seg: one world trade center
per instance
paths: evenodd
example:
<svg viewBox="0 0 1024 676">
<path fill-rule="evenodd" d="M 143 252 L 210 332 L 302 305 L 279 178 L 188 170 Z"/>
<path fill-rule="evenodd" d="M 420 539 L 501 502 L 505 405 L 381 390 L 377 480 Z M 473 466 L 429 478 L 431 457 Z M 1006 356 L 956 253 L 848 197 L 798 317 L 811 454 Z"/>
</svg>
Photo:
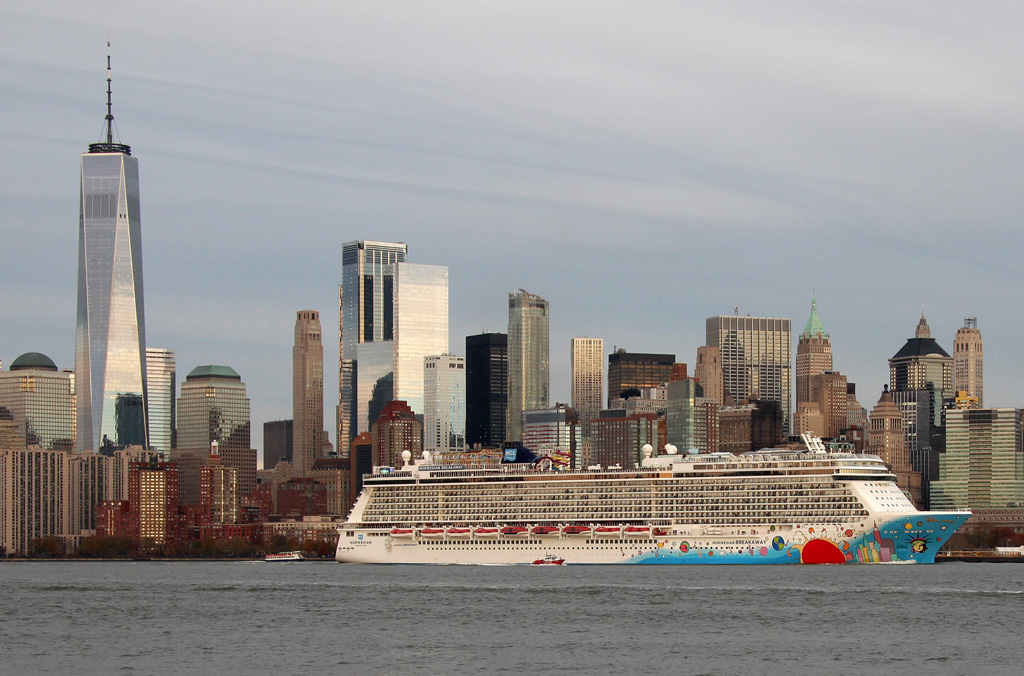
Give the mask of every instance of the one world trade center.
<svg viewBox="0 0 1024 676">
<path fill-rule="evenodd" d="M 89 151 L 81 156 L 81 184 L 75 372 L 75 389 L 77 397 L 77 449 L 107 453 L 131 445 L 148 445 L 142 254 L 138 164 L 128 145 L 114 142 L 110 87 L 110 58 L 108 53 L 107 74 L 107 111 L 104 140 L 89 145 Z"/>
</svg>

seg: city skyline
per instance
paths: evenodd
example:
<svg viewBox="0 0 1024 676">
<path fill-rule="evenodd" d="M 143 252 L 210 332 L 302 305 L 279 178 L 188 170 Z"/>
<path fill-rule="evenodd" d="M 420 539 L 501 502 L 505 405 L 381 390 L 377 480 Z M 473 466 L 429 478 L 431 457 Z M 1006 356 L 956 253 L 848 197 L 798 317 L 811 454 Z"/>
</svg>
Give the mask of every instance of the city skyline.
<svg viewBox="0 0 1024 676">
<path fill-rule="evenodd" d="M 989 348 L 985 406 L 1020 406 L 1024 367 L 1010 361 L 1010 343 L 1024 328 L 1010 311 L 1024 288 L 1011 253 L 1018 248 L 1021 198 L 1012 184 L 1022 139 L 1016 34 L 1024 18 L 1008 8 L 966 21 L 950 8 L 912 5 L 904 24 L 876 16 L 846 30 L 839 10 L 801 8 L 805 22 L 695 6 L 639 12 L 637 26 L 675 25 L 725 38 L 720 45 L 653 32 L 638 52 L 639 34 L 604 35 L 598 26 L 625 11 L 599 6 L 578 37 L 570 39 L 579 5 L 553 9 L 545 32 L 528 40 L 529 7 L 464 12 L 450 36 L 435 22 L 413 36 L 400 16 L 371 8 L 352 18 L 353 40 L 327 40 L 325 29 L 302 33 L 309 49 L 286 36 L 260 53 L 248 50 L 273 24 L 250 21 L 219 46 L 210 34 L 130 8 L 115 32 L 83 8 L 8 10 L 14 41 L 4 47 L 2 77 L 18 104 L 0 112 L 4 146 L 6 249 L 20 253 L 0 274 L 5 292 L 0 351 L 5 367 L 21 353 L 41 351 L 65 369 L 73 366 L 75 155 L 98 136 L 106 36 L 113 41 L 118 126 L 145 167 L 147 343 L 175 348 L 181 376 L 199 364 L 229 364 L 246 378 L 255 424 L 288 417 L 293 312 L 307 306 L 331 316 L 341 278 L 340 245 L 359 238 L 407 242 L 419 260 L 450 267 L 450 348 L 459 355 L 466 335 L 504 330 L 504 299 L 514 288 L 527 288 L 551 301 L 551 345 L 564 345 L 575 335 L 603 336 L 606 350 L 673 353 L 692 368 L 705 317 L 732 313 L 789 318 L 801 327 L 812 294 L 836 347 L 835 368 L 857 384 L 867 405 L 887 380 L 887 358 L 912 332 L 923 302 L 935 340 L 952 355 L 955 331 L 974 316 Z M 551 402 L 570 400 L 568 355 L 556 348 L 551 354 Z M 610 271 L 626 255 L 650 285 L 639 288 Z M 759 52 L 741 38 L 751 30 L 769 36 Z M 970 284 L 942 284 L 940 271 L 956 269 Z M 868 38 L 878 27 L 904 38 L 880 43 Z M 229 8 L 215 8 L 210 28 L 227 24 Z M 325 395 L 325 426 L 332 430 L 334 397 Z M 341 20 L 341 10 L 323 7 L 325 27 Z M 337 366 L 336 346 L 327 340 L 325 368 Z M 51 262 L 44 276 L 28 266 L 37 259 Z M 504 65 L 502 43 L 522 69 Z M 285 27 L 295 19 L 267 8 Z"/>
</svg>

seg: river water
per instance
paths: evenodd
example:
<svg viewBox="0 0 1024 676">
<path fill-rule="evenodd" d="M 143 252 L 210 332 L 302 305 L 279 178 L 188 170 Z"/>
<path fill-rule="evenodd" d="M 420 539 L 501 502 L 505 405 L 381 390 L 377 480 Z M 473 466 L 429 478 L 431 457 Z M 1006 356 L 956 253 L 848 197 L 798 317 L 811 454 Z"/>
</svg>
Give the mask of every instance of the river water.
<svg viewBox="0 0 1024 676">
<path fill-rule="evenodd" d="M 0 563 L 0 674 L 369 674 L 607 674 L 618 673 L 703 674 L 1021 674 L 1024 661 L 1024 565 L 959 563 L 862 566 L 444 566 L 364 566 L 327 563 L 76 562 L 14 563 Z"/>
</svg>

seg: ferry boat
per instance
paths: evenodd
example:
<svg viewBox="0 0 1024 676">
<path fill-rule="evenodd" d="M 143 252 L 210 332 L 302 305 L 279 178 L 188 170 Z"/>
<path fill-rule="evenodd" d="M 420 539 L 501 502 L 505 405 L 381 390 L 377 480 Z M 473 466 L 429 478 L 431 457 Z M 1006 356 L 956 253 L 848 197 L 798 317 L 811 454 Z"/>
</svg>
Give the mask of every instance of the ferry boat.
<svg viewBox="0 0 1024 676">
<path fill-rule="evenodd" d="M 937 551 L 972 514 L 966 511 L 919 512 L 895 483 L 895 477 L 877 455 L 838 452 L 765 449 L 736 456 L 728 453 L 680 455 L 670 446 L 660 456 L 647 444 L 641 462 L 631 469 L 593 466 L 585 470 L 561 470 L 549 463 L 505 463 L 488 467 L 433 464 L 428 453 L 414 463 L 407 452 L 401 468 L 378 468 L 364 479 L 364 488 L 346 522 L 340 527 L 336 558 L 338 562 L 414 564 L 529 564 L 550 555 L 571 564 L 664 564 L 933 563 Z M 469 536 L 452 537 L 453 525 L 473 529 Z M 424 536 L 426 530 L 447 529 L 443 536 Z"/>
<path fill-rule="evenodd" d="M 300 562 L 305 560 L 300 551 L 286 551 L 288 552 L 272 553 L 265 554 L 265 561 L 270 562 Z"/>
</svg>

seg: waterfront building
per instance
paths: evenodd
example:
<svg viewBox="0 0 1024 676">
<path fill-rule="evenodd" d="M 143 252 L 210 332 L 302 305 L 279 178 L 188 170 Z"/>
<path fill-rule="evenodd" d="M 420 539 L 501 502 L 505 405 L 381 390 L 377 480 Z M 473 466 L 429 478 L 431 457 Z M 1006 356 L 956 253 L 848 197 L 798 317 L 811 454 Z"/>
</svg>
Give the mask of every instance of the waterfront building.
<svg viewBox="0 0 1024 676">
<path fill-rule="evenodd" d="M 522 437 L 522 415 L 524 411 L 548 408 L 549 401 L 549 302 L 535 294 L 520 289 L 509 294 L 508 347 L 508 391 L 506 436 L 508 441 L 520 441 Z"/>
<path fill-rule="evenodd" d="M 315 515 L 322 515 L 328 513 L 328 491 L 325 485 L 309 477 L 296 477 L 276 485 L 276 513 L 285 520 L 299 520 L 305 517 Z"/>
<path fill-rule="evenodd" d="M 351 490 L 351 466 L 354 459 L 350 456 L 342 458 L 323 458 L 314 463 L 310 476 L 326 488 L 326 513 L 344 516 L 349 510 L 356 497 Z"/>
<path fill-rule="evenodd" d="M 51 450 L 35 447 L 28 449 L 0 449 L 0 544 L 6 554 L 28 554 L 33 540 L 50 537 L 64 538 L 70 535 L 71 519 L 69 492 L 71 455 L 65 450 Z"/>
<path fill-rule="evenodd" d="M 77 315 L 75 346 L 75 377 L 77 408 L 77 450 L 101 450 L 107 454 L 130 445 L 148 445 L 146 350 L 138 161 L 131 154 L 130 146 L 114 141 L 110 82 L 110 58 L 107 54 L 107 110 L 104 141 L 90 144 L 88 152 L 81 156 L 80 212 Z"/>
<path fill-rule="evenodd" d="M 75 450 L 76 408 L 71 373 L 59 371 L 53 361 L 43 354 L 32 352 L 21 355 L 12 362 L 9 371 L 0 371 L 0 449 L 26 449 L 30 447 L 40 447 L 45 449 L 71 451 Z"/>
<path fill-rule="evenodd" d="M 269 421 L 264 423 L 264 429 L 263 440 L 264 444 L 263 457 L 263 468 L 269 470 L 274 469 L 279 461 L 286 461 L 291 464 L 293 460 L 293 420 L 287 420 Z"/>
<path fill-rule="evenodd" d="M 342 284 L 339 289 L 339 376 L 338 449 L 345 448 L 359 432 L 368 430 L 371 421 L 365 421 L 365 413 L 360 423 L 356 377 L 357 363 L 362 358 L 361 369 L 375 372 L 384 371 L 379 377 L 383 379 L 393 366 L 394 356 L 391 343 L 394 339 L 394 283 L 395 265 L 406 260 L 407 248 L 405 244 L 369 241 L 352 241 L 344 244 L 342 250 Z M 361 395 L 368 400 L 373 394 L 373 382 L 370 391 Z"/>
<path fill-rule="evenodd" d="M 723 374 L 724 396 L 730 396 L 738 403 L 748 401 L 777 402 L 782 418 L 781 439 L 788 435 L 791 428 L 791 387 L 791 319 L 783 318 L 737 316 L 715 316 L 706 319 L 706 345 L 719 348 Z"/>
<path fill-rule="evenodd" d="M 968 509 L 991 509 L 1024 506 L 1024 445 L 1022 441 L 1022 426 L 1024 419 L 1021 409 L 1009 408 L 990 408 L 986 409 L 946 409 L 946 436 L 945 453 L 941 455 L 938 464 L 938 479 L 931 482 L 930 503 L 932 509 L 942 509 L 952 505 Z"/>
<path fill-rule="evenodd" d="M 147 395 L 149 430 L 149 448 L 167 454 L 175 444 L 176 402 L 177 393 L 176 380 L 176 361 L 174 349 L 146 347 Z"/>
<path fill-rule="evenodd" d="M 402 463 L 402 452 L 409 451 L 415 459 L 421 457 L 423 448 L 422 441 L 423 433 L 422 424 L 405 401 L 389 401 L 371 426 L 372 460 L 373 466 L 383 466 L 400 467 Z"/>
<path fill-rule="evenodd" d="M 176 463 L 182 504 L 195 505 L 199 503 L 199 471 L 208 456 L 211 443 L 216 441 L 222 464 L 239 470 L 239 492 L 243 495 L 250 493 L 256 485 L 256 450 L 251 448 L 250 423 L 250 401 L 246 394 L 246 388 L 239 374 L 229 366 L 206 365 L 193 368 L 182 385 L 177 408 L 177 426 L 178 444 L 171 456 Z"/>
<path fill-rule="evenodd" d="M 215 441 L 211 446 L 210 455 L 206 462 L 200 469 L 200 502 L 202 525 L 219 524 L 233 524 L 240 522 L 240 498 L 238 488 L 239 473 L 237 468 L 225 466 L 221 461 L 218 451 L 218 446 Z"/>
<path fill-rule="evenodd" d="M 112 494 L 115 458 L 88 451 L 84 451 L 71 456 L 69 464 L 69 489 L 65 492 L 70 502 L 69 509 L 69 534 L 74 535 L 87 531 L 95 531 L 97 527 L 97 508 L 105 500 L 109 499 Z"/>
<path fill-rule="evenodd" d="M 612 402 L 617 399 L 627 399 L 631 396 L 635 396 L 635 391 L 658 387 L 672 379 L 672 368 L 675 363 L 675 354 L 635 353 L 628 352 L 623 348 L 618 348 L 608 355 L 608 406 L 612 408 Z"/>
<path fill-rule="evenodd" d="M 983 368 L 984 358 L 982 337 L 977 325 L 977 318 L 969 317 L 964 319 L 964 326 L 958 330 L 954 339 L 953 366 L 953 392 L 966 392 L 967 396 L 976 398 L 976 407 L 984 408 L 984 373 Z"/>
<path fill-rule="evenodd" d="M 433 452 L 441 450 L 459 451 L 466 449 L 466 381 L 465 358 L 448 354 L 425 357 L 424 363 L 424 400 L 423 445 L 424 449 Z"/>
<path fill-rule="evenodd" d="M 293 449 L 291 461 L 297 476 L 307 476 L 314 462 L 321 457 L 324 439 L 323 422 L 323 350 L 319 312 L 312 310 L 297 311 L 294 333 L 293 361 Z"/>
<path fill-rule="evenodd" d="M 557 403 L 551 408 L 522 411 L 522 445 L 540 456 L 549 456 L 571 468 L 578 469 L 583 468 L 580 453 L 580 444 L 581 440 L 579 418 L 573 408 L 561 403 Z"/>
<path fill-rule="evenodd" d="M 809 402 L 817 403 L 816 398 L 812 396 L 811 387 L 811 377 L 833 371 L 833 357 L 829 334 L 825 330 L 819 317 L 816 305 L 816 298 L 812 298 L 811 313 L 803 331 L 798 338 L 795 361 L 796 399 L 797 406 L 802 403 Z"/>
<path fill-rule="evenodd" d="M 187 540 L 183 519 L 178 511 L 178 474 L 175 463 L 154 461 L 150 462 L 131 463 L 129 467 L 128 522 L 131 536 L 137 538 L 143 548 L 183 545 Z"/>
<path fill-rule="evenodd" d="M 466 337 L 466 441 L 468 446 L 501 447 L 506 438 L 508 387 L 508 335 L 503 333 L 483 333 Z"/>
<path fill-rule="evenodd" d="M 591 423 L 600 414 L 604 396 L 604 356 L 603 339 L 597 338 L 577 337 L 572 339 L 570 353 L 572 384 L 572 395 L 571 404 L 579 417 L 583 438 L 589 439 L 591 435 Z"/>
</svg>

